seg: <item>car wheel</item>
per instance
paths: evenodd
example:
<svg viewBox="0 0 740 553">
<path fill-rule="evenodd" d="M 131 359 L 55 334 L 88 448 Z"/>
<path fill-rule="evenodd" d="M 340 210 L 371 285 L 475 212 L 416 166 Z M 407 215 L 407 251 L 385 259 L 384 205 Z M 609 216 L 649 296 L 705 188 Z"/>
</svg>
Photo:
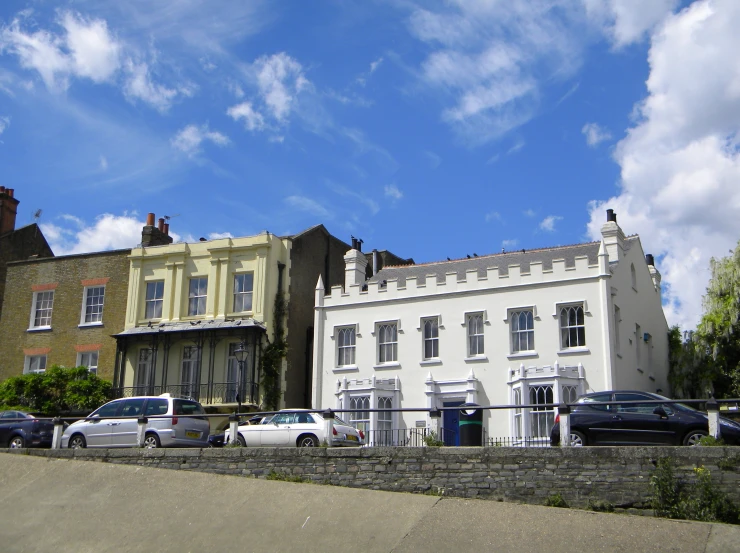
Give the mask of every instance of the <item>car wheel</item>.
<svg viewBox="0 0 740 553">
<path fill-rule="evenodd" d="M 156 434 L 152 433 L 148 433 L 145 435 L 143 447 L 149 449 L 160 448 L 161 446 L 160 439 Z"/>
<path fill-rule="evenodd" d="M 23 437 L 18 435 L 16 435 L 11 438 L 8 444 L 8 447 L 12 449 L 23 448 L 25 447 L 25 441 Z"/>
<path fill-rule="evenodd" d="M 318 447 L 319 443 L 317 437 L 311 434 L 299 437 L 297 444 L 298 447 Z"/>
<path fill-rule="evenodd" d="M 70 439 L 68 443 L 68 448 L 73 449 L 79 449 L 86 448 L 86 441 L 83 435 L 79 434 L 74 434 Z"/>
<path fill-rule="evenodd" d="M 700 445 L 700 441 L 702 437 L 708 436 L 708 432 L 701 430 L 693 430 L 686 434 L 683 440 L 683 444 L 686 446 L 696 446 Z"/>
<path fill-rule="evenodd" d="M 582 447 L 587 445 L 586 438 L 584 434 L 578 431 L 572 430 L 571 433 L 571 447 Z"/>
<path fill-rule="evenodd" d="M 237 442 L 240 447 L 246 447 L 246 443 L 245 438 L 241 435 L 239 434 L 237 438 Z"/>
</svg>

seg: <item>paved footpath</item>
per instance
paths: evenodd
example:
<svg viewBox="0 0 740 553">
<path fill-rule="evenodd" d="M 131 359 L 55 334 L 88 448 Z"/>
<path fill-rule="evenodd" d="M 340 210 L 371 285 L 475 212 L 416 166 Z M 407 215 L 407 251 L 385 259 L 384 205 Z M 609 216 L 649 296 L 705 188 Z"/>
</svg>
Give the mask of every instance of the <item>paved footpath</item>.
<svg viewBox="0 0 740 553">
<path fill-rule="evenodd" d="M 202 473 L 16 455 L 0 454 L 0 549 L 3 553 L 38 552 L 73 553 L 140 552 L 362 552 L 437 552 L 596 553 L 601 552 L 650 553 L 671 552 L 704 553 L 740 553 L 740 527 L 504 503 L 260 480 Z"/>
</svg>

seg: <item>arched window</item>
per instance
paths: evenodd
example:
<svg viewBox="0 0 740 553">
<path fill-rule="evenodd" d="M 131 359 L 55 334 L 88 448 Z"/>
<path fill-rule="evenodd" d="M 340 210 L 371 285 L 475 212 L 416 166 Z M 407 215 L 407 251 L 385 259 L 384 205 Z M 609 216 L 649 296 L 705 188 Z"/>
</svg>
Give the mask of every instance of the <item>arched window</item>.
<svg viewBox="0 0 740 553">
<path fill-rule="evenodd" d="M 637 289 L 636 282 L 636 272 L 634 264 L 632 264 L 631 267 L 631 280 L 632 288 L 636 290 Z"/>
</svg>

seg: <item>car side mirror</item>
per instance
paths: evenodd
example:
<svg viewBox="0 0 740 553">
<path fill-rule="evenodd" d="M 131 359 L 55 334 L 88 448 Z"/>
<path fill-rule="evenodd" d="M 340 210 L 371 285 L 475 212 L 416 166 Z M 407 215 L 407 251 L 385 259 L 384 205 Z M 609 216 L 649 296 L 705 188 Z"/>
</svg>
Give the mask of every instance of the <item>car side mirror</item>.
<svg viewBox="0 0 740 553">
<path fill-rule="evenodd" d="M 94 414 L 89 416 L 85 419 L 88 421 L 96 422 L 100 418 L 98 414 Z"/>
<path fill-rule="evenodd" d="M 653 413 L 662 417 L 666 417 L 668 416 L 666 412 L 662 406 L 657 406 L 653 411 Z"/>
</svg>

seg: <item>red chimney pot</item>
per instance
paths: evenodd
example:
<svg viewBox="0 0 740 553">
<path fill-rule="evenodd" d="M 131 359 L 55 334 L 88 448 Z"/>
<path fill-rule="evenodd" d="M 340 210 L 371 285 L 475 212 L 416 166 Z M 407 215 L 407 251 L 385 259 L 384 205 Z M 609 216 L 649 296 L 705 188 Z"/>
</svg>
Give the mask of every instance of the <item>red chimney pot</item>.
<svg viewBox="0 0 740 553">
<path fill-rule="evenodd" d="M 162 233 L 164 230 L 164 222 L 165 222 L 164 218 L 159 218 L 157 227 Z"/>
<path fill-rule="evenodd" d="M 155 214 L 153 213 L 148 213 L 147 216 L 146 222 L 146 226 L 154 226 L 155 216 Z"/>
</svg>

